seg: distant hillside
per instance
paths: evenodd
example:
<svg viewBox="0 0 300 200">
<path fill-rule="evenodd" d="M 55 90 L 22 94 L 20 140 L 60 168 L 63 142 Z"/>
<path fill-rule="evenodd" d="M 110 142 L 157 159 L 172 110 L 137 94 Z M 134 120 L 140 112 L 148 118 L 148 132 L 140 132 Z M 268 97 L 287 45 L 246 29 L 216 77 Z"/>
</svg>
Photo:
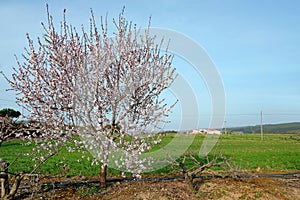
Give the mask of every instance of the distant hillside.
<svg viewBox="0 0 300 200">
<path fill-rule="evenodd" d="M 300 133 L 300 122 L 295 122 L 291 123 L 273 124 L 264 124 L 263 127 L 263 132 L 266 133 Z M 253 133 L 260 133 L 261 129 L 260 125 L 255 125 L 257 126 L 247 126 L 241 127 L 227 128 L 227 132 L 234 132 Z"/>
</svg>

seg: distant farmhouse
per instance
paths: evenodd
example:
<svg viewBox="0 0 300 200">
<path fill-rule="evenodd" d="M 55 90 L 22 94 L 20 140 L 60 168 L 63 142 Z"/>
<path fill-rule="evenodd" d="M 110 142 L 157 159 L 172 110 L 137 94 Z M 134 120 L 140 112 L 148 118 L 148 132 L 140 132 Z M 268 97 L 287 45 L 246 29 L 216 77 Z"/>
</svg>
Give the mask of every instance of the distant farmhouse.
<svg viewBox="0 0 300 200">
<path fill-rule="evenodd" d="M 213 129 L 209 130 L 208 129 L 207 134 L 221 134 L 223 133 L 219 130 Z"/>
<path fill-rule="evenodd" d="M 187 133 L 192 134 L 221 134 L 223 133 L 219 130 L 215 129 L 207 129 L 209 130 L 205 129 L 193 129 L 195 130 L 191 130 Z"/>
</svg>

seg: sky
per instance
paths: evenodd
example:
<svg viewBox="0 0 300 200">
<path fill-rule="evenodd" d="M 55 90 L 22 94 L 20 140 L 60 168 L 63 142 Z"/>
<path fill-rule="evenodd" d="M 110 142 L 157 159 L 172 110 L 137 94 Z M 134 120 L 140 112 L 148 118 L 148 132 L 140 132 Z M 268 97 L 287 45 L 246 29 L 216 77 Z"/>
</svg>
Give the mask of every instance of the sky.
<svg viewBox="0 0 300 200">
<path fill-rule="evenodd" d="M 147 27 L 151 15 L 151 26 L 175 31 L 188 37 L 203 48 L 214 64 L 222 80 L 226 97 L 226 111 L 224 119 L 227 127 L 250 125 L 255 125 L 260 123 L 262 111 L 264 124 L 280 123 L 300 121 L 300 1 L 286 0 L 246 0 L 242 1 L 238 0 L 189 0 L 181 1 L 177 0 L 127 1 L 88 0 L 82 1 L 60 0 L 45 1 L 39 0 L 0 0 L 0 70 L 8 76 L 13 72 L 12 68 L 16 66 L 15 54 L 20 58 L 27 44 L 26 37 L 27 32 L 34 39 L 43 34 L 43 30 L 40 23 L 46 20 L 46 3 L 49 4 L 50 11 L 57 23 L 61 20 L 63 8 L 67 8 L 67 21 L 78 28 L 83 24 L 87 26 L 90 14 L 90 7 L 94 11 L 96 18 L 107 15 L 109 24 L 112 18 L 116 18 L 125 5 L 125 17 L 142 28 Z M 190 85 L 197 99 L 197 105 L 192 104 L 188 105 L 191 109 L 198 108 L 199 124 L 189 124 L 189 128 L 204 128 L 209 126 L 212 115 L 212 98 L 205 78 L 195 74 L 194 67 L 186 60 L 175 56 L 173 65 Z M 15 94 L 11 91 L 5 91 L 10 87 L 1 75 L 0 80 L 0 109 L 8 107 L 19 109 L 15 103 Z M 179 103 L 170 115 L 171 124 L 166 125 L 166 129 L 178 129 L 182 120 L 181 110 L 183 106 Z M 191 112 L 187 118 L 195 118 L 195 113 Z M 176 94 L 167 100 L 171 102 L 176 98 Z M 184 104 L 189 104 L 187 99 Z"/>
</svg>

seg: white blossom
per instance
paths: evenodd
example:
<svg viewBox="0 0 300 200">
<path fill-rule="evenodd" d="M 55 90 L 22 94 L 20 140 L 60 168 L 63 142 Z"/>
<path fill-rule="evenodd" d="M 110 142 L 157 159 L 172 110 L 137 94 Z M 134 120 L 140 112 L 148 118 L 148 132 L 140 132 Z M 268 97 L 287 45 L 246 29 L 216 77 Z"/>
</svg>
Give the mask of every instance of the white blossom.
<svg viewBox="0 0 300 200">
<path fill-rule="evenodd" d="M 162 92 L 171 85 L 175 78 L 175 69 L 171 67 L 172 57 L 168 52 L 161 52 L 160 45 L 156 43 L 155 38 L 149 35 L 149 28 L 144 34 L 140 34 L 136 26 L 130 26 L 130 22 L 126 22 L 123 11 L 116 23 L 115 37 L 108 38 L 110 34 L 106 28 L 108 24 L 102 24 L 98 29 L 92 13 L 90 30 L 86 31 L 83 27 L 80 34 L 65 21 L 61 22 L 61 30 L 55 30 L 52 18 L 48 12 L 48 26 L 44 26 L 46 31 L 43 37 L 37 40 L 37 45 L 27 34 L 28 48 L 24 54 L 24 62 L 17 61 L 18 66 L 9 82 L 11 86 L 18 94 L 17 101 L 26 109 L 30 111 L 29 119 L 36 122 L 44 140 L 36 150 L 36 154 L 41 154 L 41 149 L 56 153 L 60 147 L 68 144 L 73 140 L 76 147 L 67 147 L 68 152 L 81 151 L 85 148 L 91 152 L 95 157 L 91 164 L 98 164 L 99 160 L 103 164 L 109 163 L 111 153 L 120 149 L 126 153 L 115 164 L 127 171 L 136 173 L 136 177 L 140 179 L 140 173 L 149 166 L 151 158 L 141 159 L 140 155 L 146 150 L 150 149 L 152 144 L 157 144 L 161 140 L 143 136 L 158 127 L 173 106 L 167 106 L 164 100 L 160 98 Z M 82 141 L 77 140 L 77 135 L 81 136 Z M 40 157 L 43 161 L 46 157 Z"/>
</svg>

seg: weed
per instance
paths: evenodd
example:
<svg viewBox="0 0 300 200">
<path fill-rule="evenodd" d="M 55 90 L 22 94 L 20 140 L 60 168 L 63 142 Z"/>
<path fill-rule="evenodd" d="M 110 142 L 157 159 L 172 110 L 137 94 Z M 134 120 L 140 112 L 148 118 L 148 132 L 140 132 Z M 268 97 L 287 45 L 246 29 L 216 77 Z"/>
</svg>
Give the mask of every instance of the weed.
<svg viewBox="0 0 300 200">
<path fill-rule="evenodd" d="M 78 188 L 79 189 L 75 192 L 82 195 L 90 195 L 97 194 L 101 193 L 101 188 L 100 190 L 99 186 L 93 185 L 89 186 L 85 186 Z"/>
</svg>

